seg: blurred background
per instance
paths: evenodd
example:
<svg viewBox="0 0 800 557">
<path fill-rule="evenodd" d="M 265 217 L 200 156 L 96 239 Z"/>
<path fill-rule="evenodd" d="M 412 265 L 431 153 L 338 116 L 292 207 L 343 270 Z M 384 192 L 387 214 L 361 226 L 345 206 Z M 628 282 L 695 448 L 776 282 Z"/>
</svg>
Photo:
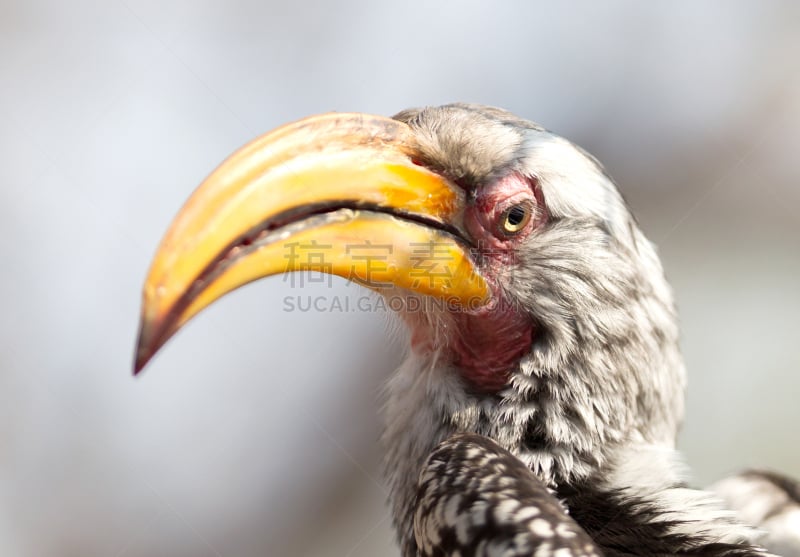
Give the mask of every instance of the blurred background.
<svg viewBox="0 0 800 557">
<path fill-rule="evenodd" d="M 799 476 L 800 276 L 800 4 L 788 1 L 642 3 L 633 1 L 595 2 L 299 2 L 196 0 L 130 0 L 94 1 L 0 0 L 0 555 L 105 557 L 396 556 L 380 475 L 378 390 L 402 352 L 388 341 L 387 316 L 373 313 L 284 312 L 282 299 L 299 291 L 278 277 L 243 288 L 190 324 L 135 381 L 130 372 L 143 278 L 160 237 L 188 193 L 229 153 L 256 135 L 302 116 L 333 110 L 391 114 L 405 107 L 462 100 L 502 106 L 570 138 L 594 153 L 616 178 L 649 237 L 658 244 L 680 306 L 690 383 L 686 423 L 680 443 L 698 486 L 746 466 L 762 466 Z M 309 284 L 301 294 L 331 294 L 325 284 Z M 332 288 L 348 297 L 361 294 L 337 279 Z"/>
</svg>

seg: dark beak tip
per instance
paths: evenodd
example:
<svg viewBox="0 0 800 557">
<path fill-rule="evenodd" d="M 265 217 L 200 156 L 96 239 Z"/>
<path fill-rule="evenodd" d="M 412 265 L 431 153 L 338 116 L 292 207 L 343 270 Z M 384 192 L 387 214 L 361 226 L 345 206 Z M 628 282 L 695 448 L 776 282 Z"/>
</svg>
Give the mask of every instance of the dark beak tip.
<svg viewBox="0 0 800 557">
<path fill-rule="evenodd" d="M 143 317 L 140 322 L 133 367 L 133 376 L 138 376 L 176 331 L 172 321 L 168 319 Z"/>
<path fill-rule="evenodd" d="M 159 342 L 154 334 L 158 327 L 154 327 L 153 325 L 143 318 L 140 323 L 135 353 L 133 368 L 133 377 L 138 376 L 143 370 L 164 342 Z"/>
<path fill-rule="evenodd" d="M 154 354 L 152 350 L 148 350 L 146 346 L 140 340 L 137 345 L 133 367 L 133 376 L 135 377 L 139 375 L 151 359 Z"/>
<path fill-rule="evenodd" d="M 138 376 L 146 365 L 149 359 L 150 358 L 142 358 L 137 354 L 134 364 L 133 369 L 133 373 L 132 373 L 134 377 Z"/>
</svg>

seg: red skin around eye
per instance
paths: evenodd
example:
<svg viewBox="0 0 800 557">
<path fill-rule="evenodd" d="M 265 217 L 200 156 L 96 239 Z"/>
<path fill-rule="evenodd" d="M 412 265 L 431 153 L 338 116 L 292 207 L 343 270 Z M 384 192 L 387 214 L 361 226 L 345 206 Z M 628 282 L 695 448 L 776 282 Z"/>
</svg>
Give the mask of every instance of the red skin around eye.
<svg viewBox="0 0 800 557">
<path fill-rule="evenodd" d="M 513 173 L 481 189 L 465 214 L 465 227 L 470 236 L 486 255 L 498 257 L 503 263 L 509 263 L 508 258 L 513 255 L 513 249 L 541 224 L 544 214 L 534 181 L 519 174 Z M 521 203 L 528 203 L 534 210 L 534 215 L 522 230 L 512 235 L 505 235 L 501 228 L 503 213 L 511 207 Z"/>
</svg>

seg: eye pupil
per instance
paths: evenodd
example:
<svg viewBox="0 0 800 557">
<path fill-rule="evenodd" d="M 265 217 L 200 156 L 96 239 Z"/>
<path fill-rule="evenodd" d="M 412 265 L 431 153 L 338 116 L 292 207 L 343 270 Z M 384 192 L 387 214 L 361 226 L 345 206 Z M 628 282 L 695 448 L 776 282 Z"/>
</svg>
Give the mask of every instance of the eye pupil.
<svg viewBox="0 0 800 557">
<path fill-rule="evenodd" d="M 526 213 L 526 209 L 520 206 L 516 206 L 511 208 L 508 214 L 507 221 L 511 226 L 515 227 L 519 226 L 525 219 Z"/>
</svg>

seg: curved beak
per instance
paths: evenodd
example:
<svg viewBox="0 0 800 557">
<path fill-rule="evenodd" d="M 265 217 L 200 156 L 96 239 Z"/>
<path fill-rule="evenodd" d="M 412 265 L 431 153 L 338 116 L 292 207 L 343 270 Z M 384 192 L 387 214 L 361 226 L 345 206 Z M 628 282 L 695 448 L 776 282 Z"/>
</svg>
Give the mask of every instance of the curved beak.
<svg viewBox="0 0 800 557">
<path fill-rule="evenodd" d="M 145 283 L 134 371 L 138 373 L 166 341 L 192 317 L 225 294 L 256 279 L 286 272 L 310 270 L 326 272 L 355 280 L 378 291 L 386 287 L 406 289 L 467 307 L 476 307 L 489 301 L 489 288 L 472 263 L 468 245 L 460 231 L 465 193 L 445 178 L 416 163 L 418 152 L 413 132 L 406 124 L 380 116 L 332 113 L 305 119 L 274 130 L 250 143 L 228 158 L 198 187 L 175 218 L 158 249 Z"/>
</svg>

